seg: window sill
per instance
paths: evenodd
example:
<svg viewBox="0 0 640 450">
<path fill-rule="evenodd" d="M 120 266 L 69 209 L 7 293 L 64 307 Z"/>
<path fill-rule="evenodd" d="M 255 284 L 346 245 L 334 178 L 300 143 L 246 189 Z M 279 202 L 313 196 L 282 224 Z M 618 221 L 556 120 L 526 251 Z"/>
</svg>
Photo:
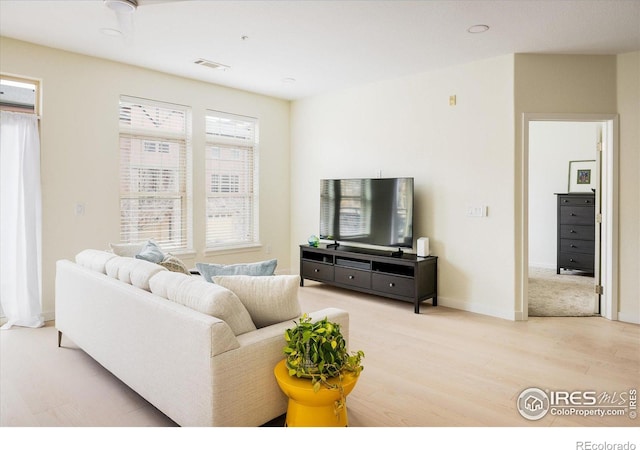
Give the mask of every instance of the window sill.
<svg viewBox="0 0 640 450">
<path fill-rule="evenodd" d="M 244 246 L 223 247 L 217 248 L 213 248 L 205 249 L 204 254 L 206 256 L 234 254 L 250 252 L 256 252 L 261 251 L 263 247 L 259 242 L 258 244 L 252 244 Z"/>
</svg>

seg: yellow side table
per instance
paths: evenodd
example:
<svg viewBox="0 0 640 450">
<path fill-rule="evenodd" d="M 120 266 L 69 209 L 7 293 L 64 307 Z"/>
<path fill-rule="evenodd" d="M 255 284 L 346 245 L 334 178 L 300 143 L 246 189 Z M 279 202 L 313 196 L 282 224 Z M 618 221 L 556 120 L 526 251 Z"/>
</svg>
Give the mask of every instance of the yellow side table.
<svg viewBox="0 0 640 450">
<path fill-rule="evenodd" d="M 275 366 L 274 373 L 279 386 L 289 399 L 285 422 L 285 426 L 292 427 L 341 427 L 348 426 L 348 422 L 346 404 L 336 415 L 335 408 L 335 402 L 340 400 L 340 391 L 323 387 L 315 393 L 310 379 L 289 376 L 284 359 Z M 348 371 L 343 376 L 343 389 L 345 397 L 353 390 L 358 378 Z M 333 383 L 337 379 L 329 379 Z"/>
</svg>

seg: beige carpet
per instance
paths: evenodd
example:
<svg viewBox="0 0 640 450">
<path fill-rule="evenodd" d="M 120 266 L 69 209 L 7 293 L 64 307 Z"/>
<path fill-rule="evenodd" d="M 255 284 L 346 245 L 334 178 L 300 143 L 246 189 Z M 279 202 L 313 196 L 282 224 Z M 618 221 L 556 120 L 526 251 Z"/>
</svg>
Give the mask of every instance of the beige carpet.
<svg viewBox="0 0 640 450">
<path fill-rule="evenodd" d="M 596 298 L 594 292 L 595 278 L 580 272 L 562 271 L 559 276 L 554 269 L 546 269 L 529 267 L 529 286 L 528 297 L 529 307 L 528 312 L 529 316 L 547 317 L 580 316 L 588 316 L 599 315 L 594 313 Z"/>
</svg>

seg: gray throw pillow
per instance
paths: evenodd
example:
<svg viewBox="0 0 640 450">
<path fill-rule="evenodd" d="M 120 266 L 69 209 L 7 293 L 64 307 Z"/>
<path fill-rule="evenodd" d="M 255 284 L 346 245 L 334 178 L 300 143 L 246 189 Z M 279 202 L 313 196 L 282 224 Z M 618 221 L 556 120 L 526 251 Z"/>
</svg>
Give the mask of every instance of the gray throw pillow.
<svg viewBox="0 0 640 450">
<path fill-rule="evenodd" d="M 205 263 L 196 263 L 196 267 L 205 280 L 209 282 L 213 282 L 212 277 L 217 276 L 246 275 L 247 276 L 269 276 L 274 275 L 277 264 L 277 259 L 270 260 L 253 263 L 236 264 L 228 265 Z"/>
<path fill-rule="evenodd" d="M 148 241 L 142 248 L 139 253 L 135 255 L 135 258 L 145 260 L 154 263 L 158 264 L 164 260 L 165 256 L 161 249 L 156 243 L 152 241 Z"/>
</svg>

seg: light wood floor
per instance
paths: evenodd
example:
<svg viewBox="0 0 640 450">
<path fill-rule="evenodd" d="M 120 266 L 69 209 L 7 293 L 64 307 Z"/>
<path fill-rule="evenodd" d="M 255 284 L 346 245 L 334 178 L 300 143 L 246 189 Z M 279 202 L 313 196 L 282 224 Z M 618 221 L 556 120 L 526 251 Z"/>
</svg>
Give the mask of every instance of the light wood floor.
<svg viewBox="0 0 640 450">
<path fill-rule="evenodd" d="M 526 322 L 514 322 L 423 303 L 420 315 L 414 314 L 412 304 L 347 291 L 307 281 L 299 294 L 304 311 L 310 312 L 330 305 L 350 311 L 350 348 L 365 350 L 364 370 L 355 389 L 348 398 L 349 427 L 638 427 L 640 420 L 623 417 L 547 416 L 536 422 L 525 420 L 516 410 L 516 399 L 524 389 L 531 387 L 554 391 L 587 390 L 612 394 L 640 388 L 640 326 L 611 321 L 598 317 L 566 318 L 531 318 Z M 169 427 L 175 424 L 68 341 L 64 341 L 65 348 L 57 349 L 55 328 L 51 322 L 40 329 L 15 328 L 0 332 L 0 425 L 4 427 L 146 427 Z"/>
</svg>

